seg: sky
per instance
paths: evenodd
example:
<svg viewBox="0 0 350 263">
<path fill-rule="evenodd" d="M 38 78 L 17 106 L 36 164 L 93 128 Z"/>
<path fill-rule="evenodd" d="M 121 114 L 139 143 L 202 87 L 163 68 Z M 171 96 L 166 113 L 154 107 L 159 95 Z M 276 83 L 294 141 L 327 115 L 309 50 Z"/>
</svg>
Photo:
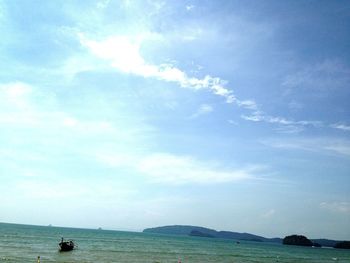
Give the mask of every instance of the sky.
<svg viewBox="0 0 350 263">
<path fill-rule="evenodd" d="M 303 234 L 310 238 L 350 239 L 350 2 L 317 0 L 295 1 L 215 1 L 145 1 L 38 1 L 0 0 L 0 208 L 0 222 L 141 231 L 145 228 L 173 224 L 196 225 L 221 230 L 252 233 L 269 237 L 283 237 L 290 234 Z"/>
</svg>

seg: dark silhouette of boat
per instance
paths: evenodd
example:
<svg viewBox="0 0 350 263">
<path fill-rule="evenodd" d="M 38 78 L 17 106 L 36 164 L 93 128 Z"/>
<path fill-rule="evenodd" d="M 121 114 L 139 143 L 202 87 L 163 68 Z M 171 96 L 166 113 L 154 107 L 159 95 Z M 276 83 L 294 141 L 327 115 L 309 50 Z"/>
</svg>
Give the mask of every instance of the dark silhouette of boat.
<svg viewBox="0 0 350 263">
<path fill-rule="evenodd" d="M 60 244 L 59 242 L 60 251 L 70 251 L 74 249 L 75 245 L 73 241 L 72 240 L 64 241 L 64 240 L 62 237 Z"/>
</svg>

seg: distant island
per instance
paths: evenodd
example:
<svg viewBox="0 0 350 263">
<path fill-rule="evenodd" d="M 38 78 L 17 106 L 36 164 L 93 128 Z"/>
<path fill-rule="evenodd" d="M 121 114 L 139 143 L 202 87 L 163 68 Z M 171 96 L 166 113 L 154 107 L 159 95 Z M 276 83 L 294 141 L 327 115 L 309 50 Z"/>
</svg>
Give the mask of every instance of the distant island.
<svg viewBox="0 0 350 263">
<path fill-rule="evenodd" d="M 339 242 L 333 247 L 337 248 L 344 249 L 350 249 L 350 241 L 341 241 L 343 242 Z"/>
<path fill-rule="evenodd" d="M 181 235 L 198 237 L 207 238 L 220 238 L 238 240 L 246 241 L 263 242 L 270 242 L 289 245 L 295 245 L 319 247 L 324 246 L 324 247 L 345 248 L 350 248 L 350 241 L 340 241 L 325 239 L 311 239 L 311 240 L 304 236 L 300 235 L 295 235 L 287 236 L 283 239 L 278 237 L 274 238 L 268 238 L 248 233 L 243 233 L 228 231 L 219 231 L 203 227 L 186 225 L 172 225 L 168 226 L 164 226 L 151 228 L 147 228 L 142 231 L 145 233 L 152 233 L 172 235 Z"/>
<path fill-rule="evenodd" d="M 267 238 L 260 236 L 248 233 L 242 233 L 227 231 L 218 231 L 211 229 L 197 226 L 177 225 L 170 226 L 166 226 L 151 228 L 144 229 L 143 232 L 148 233 L 168 234 L 173 235 L 179 235 L 196 236 L 200 237 L 221 238 L 228 239 L 241 240 L 261 242 L 270 242 L 281 243 L 283 239 L 279 238 Z"/>
<path fill-rule="evenodd" d="M 285 245 L 290 245 L 307 246 L 313 246 L 313 242 L 304 236 L 302 235 L 289 235 L 291 236 L 287 236 L 284 238 L 282 243 Z"/>
</svg>

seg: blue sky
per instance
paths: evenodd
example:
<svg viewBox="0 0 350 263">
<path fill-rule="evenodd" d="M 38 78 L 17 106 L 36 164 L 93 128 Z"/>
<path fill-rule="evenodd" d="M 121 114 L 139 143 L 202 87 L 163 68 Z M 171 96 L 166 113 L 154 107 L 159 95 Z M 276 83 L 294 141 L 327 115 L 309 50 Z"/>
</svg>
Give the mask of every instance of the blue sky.
<svg viewBox="0 0 350 263">
<path fill-rule="evenodd" d="M 33 224 L 135 230 L 161 225 L 180 224 L 199 225 L 216 229 L 249 232 L 271 237 L 297 233 L 313 238 L 321 237 L 350 240 L 350 48 L 350 4 L 346 1 L 105 1 L 0 1 L 0 196 L 0 221 Z"/>
</svg>

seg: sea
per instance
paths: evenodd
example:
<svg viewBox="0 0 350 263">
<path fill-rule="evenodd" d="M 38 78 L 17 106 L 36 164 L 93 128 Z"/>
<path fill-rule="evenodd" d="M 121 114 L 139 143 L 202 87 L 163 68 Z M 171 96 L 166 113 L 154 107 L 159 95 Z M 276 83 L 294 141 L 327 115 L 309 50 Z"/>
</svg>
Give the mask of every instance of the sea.
<svg viewBox="0 0 350 263">
<path fill-rule="evenodd" d="M 288 246 L 274 243 L 239 241 L 224 239 L 183 236 L 166 235 L 136 232 L 68 228 L 45 226 L 36 226 L 0 223 L 0 262 L 18 262 L 23 263 L 30 262 L 37 263 L 40 255 L 40 263 L 53 262 L 60 262 L 73 263 L 77 262 L 96 263 L 112 262 L 173 263 L 202 263 L 206 262 L 249 263 L 281 262 L 296 263 L 350 262 L 350 250 L 327 248 L 319 248 Z M 58 247 L 61 237 L 74 240 L 77 246 L 73 251 L 65 252 L 59 252 Z"/>
</svg>

